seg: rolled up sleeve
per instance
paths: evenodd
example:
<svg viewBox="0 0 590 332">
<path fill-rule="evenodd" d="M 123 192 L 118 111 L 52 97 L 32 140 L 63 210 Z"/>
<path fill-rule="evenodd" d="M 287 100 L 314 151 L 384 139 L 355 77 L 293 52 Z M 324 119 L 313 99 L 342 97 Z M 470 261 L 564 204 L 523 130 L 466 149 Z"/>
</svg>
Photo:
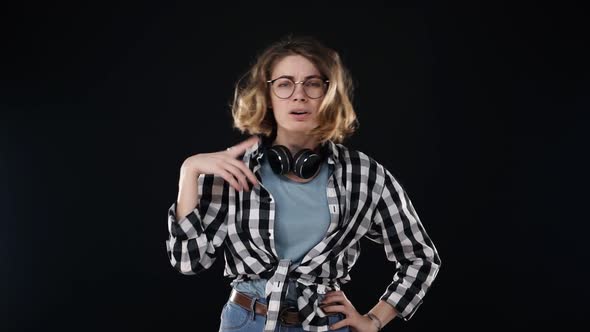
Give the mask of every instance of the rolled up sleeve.
<svg viewBox="0 0 590 332">
<path fill-rule="evenodd" d="M 389 171 L 383 167 L 384 177 L 384 184 L 382 193 L 377 204 L 373 215 L 371 227 L 366 237 L 373 241 L 384 245 L 384 249 L 388 260 L 396 263 L 393 279 L 380 299 L 392 305 L 396 310 L 400 318 L 408 320 L 413 316 L 436 277 L 441 264 L 440 258 L 434 245 L 423 226 L 405 190 Z"/>
<path fill-rule="evenodd" d="M 166 241 L 167 252 L 171 265 L 179 272 L 186 275 L 193 275 L 210 268 L 217 258 L 217 252 L 224 242 L 227 234 L 228 202 L 228 185 L 223 178 L 209 174 L 199 176 L 199 200 L 197 206 L 186 216 L 178 220 L 176 213 L 177 202 L 172 203 L 168 210 L 168 229 L 169 237 Z"/>
</svg>

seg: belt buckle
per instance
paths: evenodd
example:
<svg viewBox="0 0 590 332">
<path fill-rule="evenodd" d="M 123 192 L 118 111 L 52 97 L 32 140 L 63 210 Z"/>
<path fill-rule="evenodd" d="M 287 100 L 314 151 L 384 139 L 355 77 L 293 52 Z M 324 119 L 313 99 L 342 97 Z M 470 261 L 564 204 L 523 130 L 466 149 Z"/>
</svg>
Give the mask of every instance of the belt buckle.
<svg viewBox="0 0 590 332">
<path fill-rule="evenodd" d="M 285 326 L 294 326 L 298 324 L 296 323 L 288 323 L 286 320 L 286 316 L 283 314 L 285 313 L 290 309 L 295 309 L 296 312 L 298 310 L 297 307 L 293 306 L 284 306 L 279 312 L 279 319 L 281 323 Z"/>
</svg>

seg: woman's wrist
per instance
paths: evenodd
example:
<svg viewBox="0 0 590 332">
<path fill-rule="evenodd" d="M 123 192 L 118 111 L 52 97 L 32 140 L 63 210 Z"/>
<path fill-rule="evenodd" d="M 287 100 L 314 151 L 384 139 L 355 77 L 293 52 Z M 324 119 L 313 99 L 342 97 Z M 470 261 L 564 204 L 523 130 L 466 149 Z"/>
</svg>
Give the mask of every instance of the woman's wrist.
<svg viewBox="0 0 590 332">
<path fill-rule="evenodd" d="M 377 328 L 378 332 L 379 331 L 382 329 L 383 325 L 381 321 L 377 316 L 372 313 L 368 312 L 370 313 L 365 314 L 365 316 L 369 317 L 373 322 Z"/>
<path fill-rule="evenodd" d="M 181 172 L 195 174 L 195 173 L 199 176 L 200 172 L 195 164 L 196 155 L 194 155 L 184 160 L 181 166 Z"/>
</svg>

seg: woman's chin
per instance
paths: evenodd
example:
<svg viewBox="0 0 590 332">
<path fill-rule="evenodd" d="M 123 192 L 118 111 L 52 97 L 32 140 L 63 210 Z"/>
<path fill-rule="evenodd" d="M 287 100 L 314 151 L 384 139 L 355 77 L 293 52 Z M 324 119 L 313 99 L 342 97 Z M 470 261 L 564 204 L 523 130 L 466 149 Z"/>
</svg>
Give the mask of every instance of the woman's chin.
<svg viewBox="0 0 590 332">
<path fill-rule="evenodd" d="M 285 125 L 279 126 L 279 130 L 283 130 L 287 132 L 291 132 L 301 134 L 306 134 L 310 132 L 315 126 L 312 123 L 308 122 L 298 122 L 294 123 L 289 123 Z"/>
</svg>

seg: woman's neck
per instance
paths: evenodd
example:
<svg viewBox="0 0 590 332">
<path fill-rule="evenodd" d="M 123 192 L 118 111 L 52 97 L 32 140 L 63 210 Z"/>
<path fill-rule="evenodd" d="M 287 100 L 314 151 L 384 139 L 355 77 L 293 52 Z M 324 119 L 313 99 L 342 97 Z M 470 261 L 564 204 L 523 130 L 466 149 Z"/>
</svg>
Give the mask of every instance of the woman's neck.
<svg viewBox="0 0 590 332">
<path fill-rule="evenodd" d="M 278 132 L 272 144 L 275 145 L 282 145 L 288 148 L 293 155 L 299 151 L 303 149 L 310 149 L 316 151 L 319 145 L 319 141 L 313 137 L 299 134 L 297 135 L 291 135 L 280 132 Z"/>
</svg>

